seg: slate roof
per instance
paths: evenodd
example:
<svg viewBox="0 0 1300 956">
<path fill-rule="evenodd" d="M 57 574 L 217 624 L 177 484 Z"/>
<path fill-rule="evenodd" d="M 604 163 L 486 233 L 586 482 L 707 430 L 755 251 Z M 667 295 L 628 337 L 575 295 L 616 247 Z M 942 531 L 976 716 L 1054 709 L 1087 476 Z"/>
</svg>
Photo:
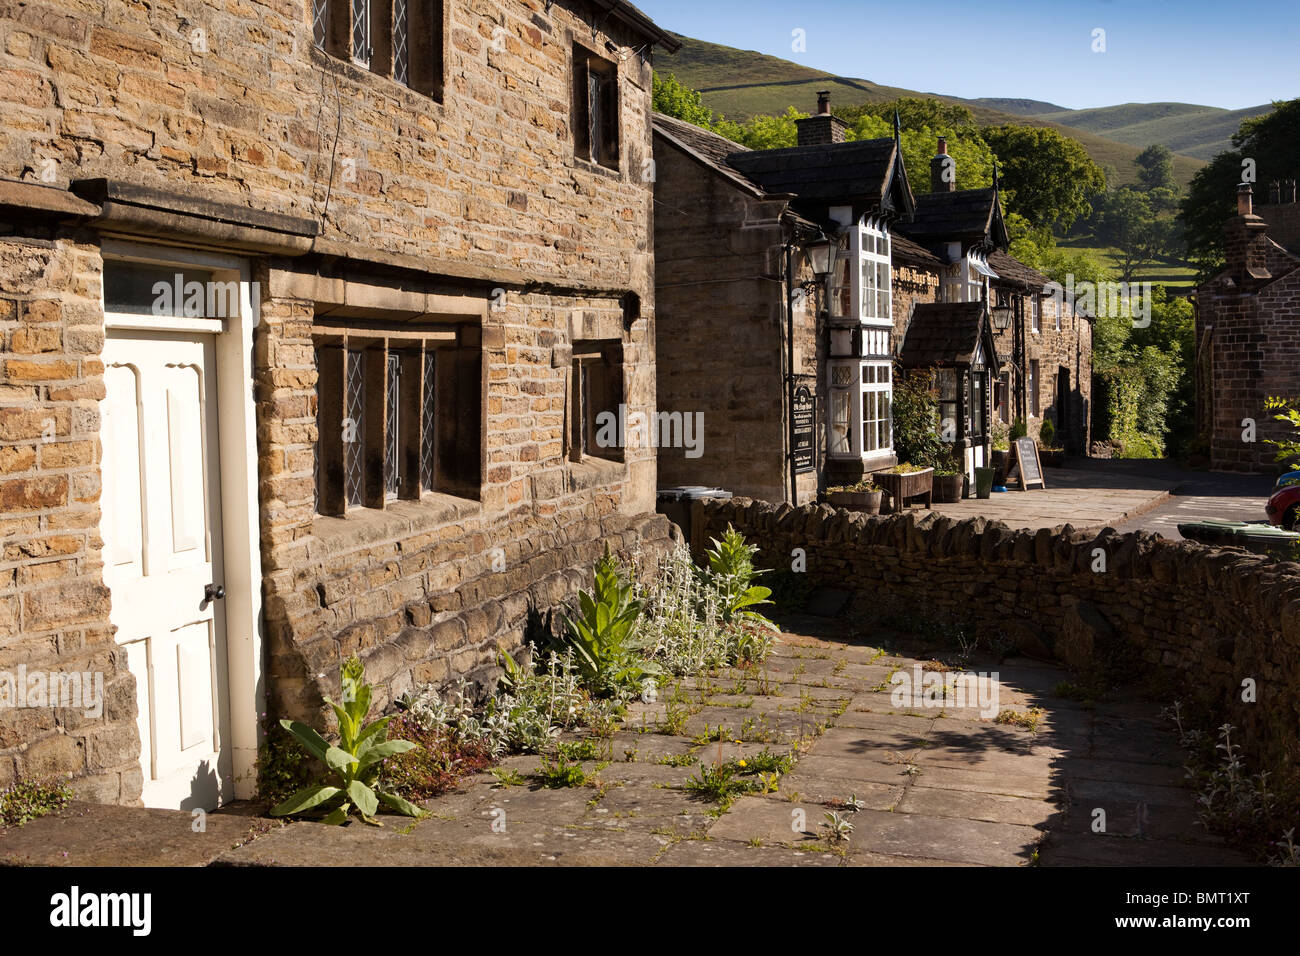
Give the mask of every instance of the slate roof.
<svg viewBox="0 0 1300 956">
<path fill-rule="evenodd" d="M 665 114 L 655 112 L 652 118 L 654 131 L 668 139 L 722 176 L 754 195 L 763 197 L 768 191 L 761 184 L 747 177 L 728 164 L 727 159 L 729 155 L 746 152 L 747 148 L 715 133 Z"/>
<path fill-rule="evenodd" d="M 900 363 L 907 368 L 927 368 L 939 366 L 968 365 L 972 363 L 981 335 L 990 335 L 983 302 L 921 303 L 914 307 L 899 356 Z M 998 363 L 990 340 L 985 345 L 985 362 L 996 370 Z"/>
<path fill-rule="evenodd" d="M 997 202 L 997 192 L 991 187 L 980 189 L 925 193 L 915 196 L 916 207 L 912 220 L 897 227 L 913 237 L 922 240 L 986 235 L 993 227 Z"/>
<path fill-rule="evenodd" d="M 891 247 L 891 260 L 900 260 L 937 271 L 942 264 L 941 260 L 928 250 L 895 231 L 891 231 L 890 239 Z"/>
<path fill-rule="evenodd" d="M 1028 289 L 1041 291 L 1051 280 L 1007 253 L 994 249 L 987 257 L 988 264 L 1002 281 Z"/>
<path fill-rule="evenodd" d="M 886 198 L 891 185 L 895 158 L 895 140 L 883 138 L 841 143 L 820 144 L 779 149 L 738 151 L 727 157 L 728 164 L 746 177 L 773 193 L 796 193 L 802 202 L 835 204 L 861 202 L 877 208 Z"/>
</svg>

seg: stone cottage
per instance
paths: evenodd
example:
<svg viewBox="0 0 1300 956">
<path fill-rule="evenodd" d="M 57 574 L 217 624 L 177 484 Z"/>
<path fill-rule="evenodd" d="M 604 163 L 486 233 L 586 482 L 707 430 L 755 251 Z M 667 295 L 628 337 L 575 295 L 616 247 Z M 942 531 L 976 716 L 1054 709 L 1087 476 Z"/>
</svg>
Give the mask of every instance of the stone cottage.
<svg viewBox="0 0 1300 956">
<path fill-rule="evenodd" d="M 1244 183 L 1237 188 L 1237 215 L 1224 223 L 1226 268 L 1196 290 L 1196 404 L 1198 436 L 1207 446 L 1212 470 L 1271 473 L 1278 470 L 1274 447 L 1264 440 L 1290 437 L 1290 426 L 1275 421 L 1264 405 L 1269 396 L 1300 397 L 1300 207 L 1297 203 L 1294 179 L 1270 187 L 1271 202 L 1255 206 L 1252 185 Z"/>
<path fill-rule="evenodd" d="M 616 0 L 328 0 L 227 6 L 172 0 L 146 5 L 51 0 L 0 9 L 0 604 L 0 673 L 47 684 L 49 704 L 0 709 L 0 784 L 70 772 L 83 796 L 102 801 L 199 808 L 251 793 L 261 714 L 320 720 L 322 694 L 336 694 L 340 660 L 359 653 L 382 705 L 418 681 L 493 677 L 499 649 L 518 649 L 528 623 L 571 595 L 603 547 L 662 546 L 670 530 L 655 508 L 655 450 L 647 444 L 596 442 L 596 416 L 619 406 L 648 415 L 655 403 L 650 97 L 653 47 L 678 44 L 630 4 Z M 98 675 L 104 691 L 99 709 L 70 680 Z"/>
<path fill-rule="evenodd" d="M 818 490 L 897 464 L 890 427 L 895 366 L 932 367 L 941 360 L 944 409 L 969 472 L 988 461 L 992 417 L 1028 416 L 1035 435 L 1044 415 L 1066 407 L 1079 450 L 1086 449 L 1091 329 L 1069 315 L 1041 332 L 1046 278 L 1009 256 L 997 189 L 952 190 L 951 161 L 941 141 L 929 193 L 913 195 L 897 138 L 846 143 L 846 127 L 821 96 L 816 114 L 799 122 L 796 148 L 754 151 L 675 118 L 655 115 L 658 394 L 660 409 L 703 416 L 705 440 L 696 455 L 660 448 L 659 484 L 719 486 L 738 495 L 797 503 L 813 500 Z M 828 241 L 834 244 L 823 285 L 812 269 L 817 248 Z M 1070 372 L 1063 403 L 1051 391 L 1068 352 Z M 906 348 L 912 323 L 916 323 L 913 362 Z"/>
</svg>

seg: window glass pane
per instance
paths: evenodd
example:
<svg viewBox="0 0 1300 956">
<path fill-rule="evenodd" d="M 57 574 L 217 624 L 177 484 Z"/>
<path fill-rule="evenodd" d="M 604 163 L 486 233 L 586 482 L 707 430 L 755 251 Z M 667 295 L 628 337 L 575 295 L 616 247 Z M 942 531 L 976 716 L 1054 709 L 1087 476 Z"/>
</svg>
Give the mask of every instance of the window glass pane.
<svg viewBox="0 0 1300 956">
<path fill-rule="evenodd" d="M 406 85 L 409 81 L 409 58 L 407 0 L 393 0 L 393 20 L 392 37 L 393 71 L 394 79 Z"/>
<path fill-rule="evenodd" d="M 425 490 L 433 490 L 435 486 L 435 424 L 436 420 L 435 379 L 435 364 L 436 353 L 431 350 L 425 352 L 423 366 L 423 392 L 420 459 L 421 463 L 421 487 Z"/>
<path fill-rule="evenodd" d="M 399 399 L 400 379 L 400 355 L 395 352 L 387 354 L 386 401 L 386 422 L 387 428 L 384 438 L 384 466 L 385 498 L 395 499 L 398 493 L 399 481 L 399 457 L 400 403 Z"/>
<path fill-rule="evenodd" d="M 115 313 L 202 318 L 224 318 L 234 314 L 237 308 L 239 288 L 237 282 L 213 283 L 211 271 L 111 260 L 105 260 L 103 279 L 105 311 Z"/>
<path fill-rule="evenodd" d="M 836 365 L 832 367 L 832 385 L 838 387 L 843 387 L 852 384 L 853 380 L 853 370 L 851 366 L 847 365 Z"/>
<path fill-rule="evenodd" d="M 849 432 L 850 428 L 850 403 L 851 393 L 844 389 L 831 390 L 830 399 L 830 451 L 839 454 L 846 454 L 851 452 Z"/>
<path fill-rule="evenodd" d="M 329 0 L 312 0 L 313 36 L 313 41 L 318 48 L 324 49 L 327 41 Z"/>
<path fill-rule="evenodd" d="M 348 505 L 359 506 L 363 503 L 362 451 L 364 442 L 364 354 L 362 350 L 350 349 L 346 355 L 346 372 L 345 417 L 343 423 L 343 440 L 345 452 L 345 496 Z"/>
<path fill-rule="evenodd" d="M 352 26 L 353 58 L 365 65 L 369 65 L 370 55 L 370 0 L 351 0 Z"/>
</svg>

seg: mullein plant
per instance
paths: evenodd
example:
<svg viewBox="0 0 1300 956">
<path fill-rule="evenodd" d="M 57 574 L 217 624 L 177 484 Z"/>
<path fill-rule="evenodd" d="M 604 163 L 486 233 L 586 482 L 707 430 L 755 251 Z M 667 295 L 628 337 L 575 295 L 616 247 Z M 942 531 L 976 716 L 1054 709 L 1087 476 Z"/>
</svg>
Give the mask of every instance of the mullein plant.
<svg viewBox="0 0 1300 956">
<path fill-rule="evenodd" d="M 381 803 L 397 813 L 416 818 L 425 815 L 422 809 L 394 793 L 385 790 L 380 778 L 383 760 L 416 749 L 417 744 L 402 740 L 387 740 L 387 726 L 392 717 L 383 717 L 368 724 L 363 722 L 371 707 L 372 687 L 363 682 L 363 666 L 356 657 L 351 657 L 342 666 L 342 704 L 327 699 L 338 719 L 340 742 L 333 746 L 312 728 L 298 721 L 282 720 L 281 725 L 298 739 L 307 751 L 325 763 L 331 773 L 327 782 L 299 790 L 270 811 L 272 816 L 289 816 L 324 812 L 323 823 L 337 825 L 347 822 L 354 808 L 364 823 L 383 826 L 376 817 Z"/>
<path fill-rule="evenodd" d="M 662 672 L 662 668 L 645 656 L 646 646 L 637 631 L 643 605 L 633 597 L 634 587 L 621 578 L 618 564 L 606 546 L 604 556 L 595 563 L 593 590 L 579 590 L 577 615 L 564 615 L 565 646 L 573 650 L 581 674 L 588 688 L 600 696 L 608 696 L 620 689 L 635 688 L 639 691 L 644 680 Z"/>
</svg>

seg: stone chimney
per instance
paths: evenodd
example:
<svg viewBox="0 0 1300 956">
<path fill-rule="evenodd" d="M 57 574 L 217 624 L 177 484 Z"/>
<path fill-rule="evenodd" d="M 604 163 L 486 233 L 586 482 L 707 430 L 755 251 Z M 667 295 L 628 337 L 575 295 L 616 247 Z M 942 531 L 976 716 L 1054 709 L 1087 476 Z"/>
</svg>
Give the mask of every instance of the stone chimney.
<svg viewBox="0 0 1300 956">
<path fill-rule="evenodd" d="M 1237 189 L 1237 215 L 1226 222 L 1224 228 L 1227 271 L 1240 291 L 1245 292 L 1271 278 L 1266 265 L 1268 224 L 1253 211 L 1253 190 L 1249 183 L 1241 183 Z"/>
<path fill-rule="evenodd" d="M 949 192 L 956 191 L 955 172 L 955 160 L 947 151 L 946 137 L 938 137 L 937 152 L 931 162 L 931 192 Z"/>
<path fill-rule="evenodd" d="M 818 91 L 817 113 L 813 116 L 796 121 L 798 146 L 803 146 L 845 142 L 847 123 L 831 114 L 829 91 Z"/>
</svg>

